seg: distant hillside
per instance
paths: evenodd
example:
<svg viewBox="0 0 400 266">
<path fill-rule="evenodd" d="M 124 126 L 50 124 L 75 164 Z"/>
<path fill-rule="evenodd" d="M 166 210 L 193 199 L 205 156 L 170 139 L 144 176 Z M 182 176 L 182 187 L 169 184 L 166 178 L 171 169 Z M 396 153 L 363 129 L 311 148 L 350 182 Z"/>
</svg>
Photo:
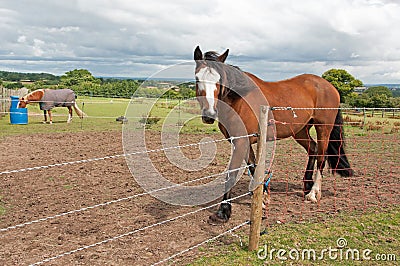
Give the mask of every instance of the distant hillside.
<svg viewBox="0 0 400 266">
<path fill-rule="evenodd" d="M 38 81 L 42 80 L 53 81 L 59 81 L 60 77 L 52 74 L 46 73 L 20 73 L 16 72 L 0 71 L 0 80 L 7 81 L 17 82 L 22 81 Z"/>
<path fill-rule="evenodd" d="M 400 84 L 365 84 L 366 87 L 370 87 L 383 86 L 388 88 L 391 89 L 395 88 L 400 89 Z"/>
<path fill-rule="evenodd" d="M 368 87 L 372 87 L 383 86 L 388 88 L 392 91 L 393 97 L 400 97 L 400 84 L 366 84 L 365 87 L 370 88 Z"/>
</svg>

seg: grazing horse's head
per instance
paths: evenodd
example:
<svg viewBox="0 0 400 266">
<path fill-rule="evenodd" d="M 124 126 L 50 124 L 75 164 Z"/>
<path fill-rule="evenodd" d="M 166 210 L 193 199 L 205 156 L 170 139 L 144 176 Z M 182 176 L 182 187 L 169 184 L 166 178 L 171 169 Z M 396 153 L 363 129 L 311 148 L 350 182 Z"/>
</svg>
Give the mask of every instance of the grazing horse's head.
<svg viewBox="0 0 400 266">
<path fill-rule="evenodd" d="M 36 90 L 20 98 L 19 101 L 18 108 L 25 108 L 27 104 L 31 103 L 29 102 L 34 102 L 38 101 L 42 98 L 44 94 L 44 90 L 42 89 L 38 89 L 40 90 Z"/>
<path fill-rule="evenodd" d="M 213 52 L 207 52 L 203 57 L 203 54 L 198 45 L 194 52 L 194 59 L 196 62 L 195 76 L 196 78 L 196 96 L 201 108 L 202 112 L 202 120 L 204 123 L 211 124 L 216 120 L 218 114 L 217 109 L 217 104 L 219 95 L 222 89 L 222 81 L 221 76 L 218 65 L 224 63 L 229 53 L 229 49 L 225 51 L 222 55 L 218 55 L 217 53 Z"/>
</svg>

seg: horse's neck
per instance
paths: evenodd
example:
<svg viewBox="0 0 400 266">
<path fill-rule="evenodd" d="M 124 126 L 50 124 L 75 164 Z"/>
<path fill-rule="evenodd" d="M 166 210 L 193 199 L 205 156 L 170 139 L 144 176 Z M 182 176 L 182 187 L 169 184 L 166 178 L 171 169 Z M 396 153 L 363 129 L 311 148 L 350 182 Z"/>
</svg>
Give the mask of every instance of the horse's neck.
<svg viewBox="0 0 400 266">
<path fill-rule="evenodd" d="M 38 101 L 42 99 L 44 95 L 44 89 L 40 89 L 38 90 L 37 90 L 27 95 L 28 100 L 31 101 Z"/>
</svg>

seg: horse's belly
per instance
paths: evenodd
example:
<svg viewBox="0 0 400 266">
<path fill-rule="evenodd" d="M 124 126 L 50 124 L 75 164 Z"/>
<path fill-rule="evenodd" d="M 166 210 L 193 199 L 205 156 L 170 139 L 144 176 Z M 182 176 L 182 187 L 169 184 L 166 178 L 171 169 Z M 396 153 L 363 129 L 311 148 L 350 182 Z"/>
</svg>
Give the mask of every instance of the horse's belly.
<svg viewBox="0 0 400 266">
<path fill-rule="evenodd" d="M 282 116 L 278 116 L 274 118 L 275 127 L 276 131 L 276 138 L 281 139 L 287 138 L 295 135 L 299 132 L 309 123 L 312 118 L 310 114 L 307 114 L 303 111 L 283 111 L 285 112 L 289 112 L 291 113 L 283 117 Z"/>
</svg>

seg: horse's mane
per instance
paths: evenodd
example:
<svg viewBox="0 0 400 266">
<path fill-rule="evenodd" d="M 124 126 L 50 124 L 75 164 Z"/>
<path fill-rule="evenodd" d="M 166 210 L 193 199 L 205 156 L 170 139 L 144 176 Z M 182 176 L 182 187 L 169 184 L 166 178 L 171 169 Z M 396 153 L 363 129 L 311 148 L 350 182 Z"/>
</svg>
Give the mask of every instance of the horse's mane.
<svg viewBox="0 0 400 266">
<path fill-rule="evenodd" d="M 255 83 L 237 66 L 232 65 L 223 63 L 219 61 L 219 54 L 214 51 L 209 51 L 204 54 L 204 60 L 208 61 L 220 74 L 225 72 L 225 78 L 222 82 L 225 89 L 220 92 L 219 98 L 221 99 L 228 98 L 233 100 L 239 98 L 246 96 L 249 92 L 257 87 Z M 217 62 L 214 65 L 213 62 Z"/>
</svg>

